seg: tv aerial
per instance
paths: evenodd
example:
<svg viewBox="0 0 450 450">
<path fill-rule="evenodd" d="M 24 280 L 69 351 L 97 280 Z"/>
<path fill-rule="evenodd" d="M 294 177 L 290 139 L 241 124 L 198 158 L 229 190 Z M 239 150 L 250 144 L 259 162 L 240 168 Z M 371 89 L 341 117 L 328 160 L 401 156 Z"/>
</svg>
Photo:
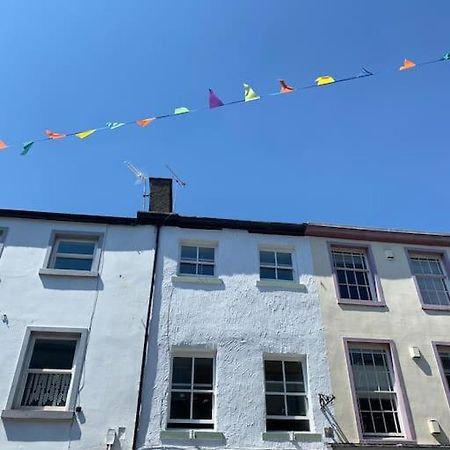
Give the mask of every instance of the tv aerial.
<svg viewBox="0 0 450 450">
<path fill-rule="evenodd" d="M 143 184 L 143 211 L 147 210 L 146 206 L 150 195 L 149 193 L 150 189 L 148 176 L 141 170 L 128 161 L 123 161 L 126 166 L 133 174 L 136 178 L 136 184 Z"/>
</svg>

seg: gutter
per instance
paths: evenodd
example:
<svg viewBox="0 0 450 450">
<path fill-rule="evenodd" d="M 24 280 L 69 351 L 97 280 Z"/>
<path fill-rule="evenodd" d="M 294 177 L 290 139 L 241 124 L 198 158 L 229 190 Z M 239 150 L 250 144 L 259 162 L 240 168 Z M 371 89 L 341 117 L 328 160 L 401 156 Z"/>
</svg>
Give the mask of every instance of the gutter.
<svg viewBox="0 0 450 450">
<path fill-rule="evenodd" d="M 159 222 L 156 227 L 155 249 L 151 279 L 151 283 L 145 326 L 144 339 L 141 364 L 138 395 L 137 402 L 133 435 L 132 446 L 133 450 L 137 449 L 137 437 L 139 429 L 140 416 L 142 405 L 143 388 L 147 357 L 149 346 L 149 336 L 150 324 L 152 316 L 153 306 L 153 300 L 155 285 L 157 261 L 158 261 L 159 243 L 161 225 Z"/>
</svg>

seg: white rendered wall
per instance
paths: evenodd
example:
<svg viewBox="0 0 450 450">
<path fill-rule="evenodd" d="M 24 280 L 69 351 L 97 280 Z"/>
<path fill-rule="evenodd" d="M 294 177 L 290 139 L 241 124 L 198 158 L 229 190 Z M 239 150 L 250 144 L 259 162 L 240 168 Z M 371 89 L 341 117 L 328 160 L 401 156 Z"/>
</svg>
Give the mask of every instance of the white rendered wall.
<svg viewBox="0 0 450 450">
<path fill-rule="evenodd" d="M 350 442 L 354 443 L 359 441 L 348 372 L 345 360 L 343 337 L 366 339 L 394 340 L 404 381 L 418 443 L 426 445 L 449 444 L 450 428 L 450 409 L 432 346 L 432 341 L 441 341 L 450 342 L 450 312 L 440 311 L 423 311 L 410 269 L 404 245 L 385 243 L 371 243 L 359 241 L 340 241 L 344 247 L 346 242 L 364 247 L 370 245 L 386 303 L 386 307 L 378 308 L 364 306 L 338 305 L 335 286 L 332 278 L 331 265 L 326 238 L 311 238 L 315 271 L 320 292 L 323 323 L 325 327 L 333 391 L 336 396 L 335 405 L 336 418 Z M 437 419 L 444 432 L 434 437 L 430 433 L 427 422 L 431 418 Z M 417 346 L 422 354 L 421 358 L 415 360 L 411 358 L 409 350 L 410 346 Z M 391 249 L 394 254 L 394 260 L 386 260 L 384 249 Z M 431 251 L 439 252 L 446 249 L 432 248 Z"/>
<path fill-rule="evenodd" d="M 265 353 L 278 354 L 305 355 L 307 360 L 311 431 L 321 433 L 327 424 L 319 408 L 318 393 L 330 393 L 330 388 L 323 333 L 319 312 L 319 306 L 313 281 L 311 257 L 307 241 L 303 238 L 251 234 L 245 231 L 227 230 L 218 231 L 194 230 L 164 227 L 161 232 L 160 251 L 157 266 L 157 278 L 163 282 L 157 284 L 151 328 L 150 354 L 144 384 L 144 404 L 140 420 L 139 443 L 141 448 L 164 446 L 206 446 L 240 448 L 323 448 L 323 442 L 269 442 L 261 440 L 265 428 L 265 410 L 263 357 Z M 160 431 L 166 429 L 170 381 L 170 358 L 172 349 L 179 347 L 191 348 L 196 346 L 216 351 L 216 381 L 215 430 L 224 434 L 226 441 L 221 443 L 160 440 Z M 223 286 L 207 286 L 199 284 L 174 284 L 170 278 L 176 274 L 181 240 L 216 241 L 216 273 L 223 281 Z M 294 266 L 307 293 L 280 289 L 259 288 L 255 285 L 259 278 L 259 245 L 291 247 L 294 253 Z"/>
<path fill-rule="evenodd" d="M 89 336 L 78 403 L 83 408 L 73 421 L 32 420 L 0 420 L 0 449 L 5 450 L 88 450 L 105 449 L 105 436 L 108 428 L 125 427 L 123 438 L 112 448 L 130 450 L 135 416 L 146 311 L 149 296 L 155 232 L 152 226 L 120 226 L 1 218 L 0 226 L 9 228 L 4 250 L 0 258 L 0 315 L 7 314 L 8 324 L 0 322 L 0 409 L 5 408 L 26 327 L 34 326 L 89 328 L 92 316 L 92 326 Z M 37 274 L 43 264 L 51 231 L 59 230 L 104 232 L 104 244 L 99 278 L 63 277 Z"/>
</svg>

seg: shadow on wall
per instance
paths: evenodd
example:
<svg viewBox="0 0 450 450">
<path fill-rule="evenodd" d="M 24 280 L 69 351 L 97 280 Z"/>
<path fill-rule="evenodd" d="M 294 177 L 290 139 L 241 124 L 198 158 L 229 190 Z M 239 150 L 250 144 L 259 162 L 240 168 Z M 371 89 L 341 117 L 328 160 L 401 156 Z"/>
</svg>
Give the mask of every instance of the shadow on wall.
<svg viewBox="0 0 450 450">
<path fill-rule="evenodd" d="M 100 276 L 90 278 L 61 276 L 47 275 L 40 275 L 40 279 L 44 288 L 54 290 L 83 291 L 101 291 L 105 288 L 102 280 Z"/>
<path fill-rule="evenodd" d="M 3 420 L 3 424 L 8 441 L 37 442 L 66 442 L 80 440 L 81 436 L 81 430 L 77 420 L 73 419 L 72 421 L 50 422 L 35 420 L 31 421 L 23 420 Z"/>
</svg>

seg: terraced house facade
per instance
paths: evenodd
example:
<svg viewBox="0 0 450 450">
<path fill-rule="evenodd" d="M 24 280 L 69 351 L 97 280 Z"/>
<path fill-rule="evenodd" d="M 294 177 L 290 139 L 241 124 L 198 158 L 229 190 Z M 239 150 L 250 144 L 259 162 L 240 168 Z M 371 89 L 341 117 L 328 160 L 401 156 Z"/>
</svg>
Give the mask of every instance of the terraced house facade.
<svg viewBox="0 0 450 450">
<path fill-rule="evenodd" d="M 295 224 L 181 216 L 172 212 L 171 179 L 151 179 L 151 211 L 140 211 L 135 218 L 108 217 L 0 210 L 0 336 L 3 350 L 0 356 L 0 449 L 154 449 L 158 448 L 317 449 L 329 447 L 426 448 L 449 445 L 450 311 L 448 258 L 450 235 L 332 226 L 303 223 Z"/>
</svg>

